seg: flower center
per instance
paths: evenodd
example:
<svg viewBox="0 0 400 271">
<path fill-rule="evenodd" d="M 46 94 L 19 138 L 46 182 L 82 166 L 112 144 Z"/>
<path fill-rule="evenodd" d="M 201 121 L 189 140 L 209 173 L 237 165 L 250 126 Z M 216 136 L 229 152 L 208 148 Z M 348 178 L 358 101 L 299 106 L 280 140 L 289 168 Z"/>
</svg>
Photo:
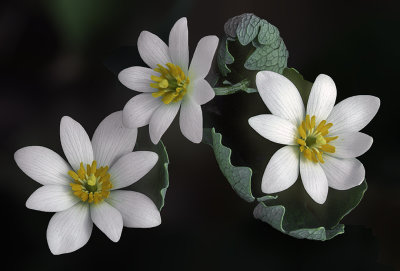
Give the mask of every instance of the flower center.
<svg viewBox="0 0 400 271">
<path fill-rule="evenodd" d="M 316 127 L 316 117 L 312 115 L 311 120 L 308 114 L 305 119 L 298 128 L 299 137 L 297 138 L 297 142 L 300 146 L 300 150 L 303 154 L 305 158 L 316 163 L 319 162 L 324 163 L 322 156 L 323 152 L 334 153 L 336 148 L 328 143 L 338 138 L 338 136 L 332 137 L 328 137 L 329 129 L 334 125 L 331 123 L 326 124 L 326 120 L 322 120 Z"/>
<path fill-rule="evenodd" d="M 151 78 L 154 82 L 149 84 L 152 87 L 158 89 L 158 91 L 151 94 L 154 97 L 162 97 L 162 101 L 166 104 L 173 102 L 177 102 L 181 100 L 187 92 L 187 88 L 190 82 L 189 78 L 185 74 L 179 66 L 171 63 L 167 63 L 166 68 L 159 64 L 157 66 L 159 67 L 153 70 L 161 74 L 157 76 L 152 75 Z"/>
<path fill-rule="evenodd" d="M 76 172 L 71 170 L 67 173 L 73 178 L 74 182 L 70 184 L 74 194 L 84 202 L 94 203 L 96 204 L 100 202 L 109 196 L 112 185 L 110 181 L 110 175 L 107 171 L 109 166 L 97 168 L 97 162 L 93 161 L 91 165 L 87 164 L 86 172 L 82 162 L 81 162 L 80 167 Z"/>
</svg>

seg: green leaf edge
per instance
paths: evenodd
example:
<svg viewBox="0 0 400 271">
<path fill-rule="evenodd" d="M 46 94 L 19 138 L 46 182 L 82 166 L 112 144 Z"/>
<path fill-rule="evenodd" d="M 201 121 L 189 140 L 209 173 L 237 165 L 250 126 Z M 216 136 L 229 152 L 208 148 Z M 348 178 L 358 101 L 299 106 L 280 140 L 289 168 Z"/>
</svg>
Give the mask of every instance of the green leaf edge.
<svg viewBox="0 0 400 271">
<path fill-rule="evenodd" d="M 162 200 L 159 209 L 161 211 L 165 204 L 165 199 L 167 190 L 169 186 L 169 174 L 168 167 L 170 162 L 166 148 L 162 141 L 160 141 L 158 145 L 157 143 L 157 148 L 159 148 L 160 149 L 163 156 L 161 158 L 164 162 L 163 161 L 164 180 L 164 185 L 162 189 L 161 188 L 160 193 Z"/>
<path fill-rule="evenodd" d="M 277 197 L 267 195 L 258 199 L 259 203 L 255 208 L 253 212 L 254 217 L 270 225 L 274 228 L 297 239 L 305 239 L 321 241 L 326 241 L 331 239 L 340 234 L 344 234 L 344 225 L 339 223 L 339 222 L 355 208 L 356 208 L 363 198 L 368 186 L 365 180 L 360 186 L 363 185 L 365 186 L 361 193 L 359 198 L 354 206 L 348 210 L 338 219 L 338 223 L 332 227 L 329 230 L 324 227 L 310 228 L 303 228 L 295 230 L 290 231 L 286 231 L 283 227 L 283 223 L 285 212 L 285 208 L 283 205 L 267 206 L 264 200 L 267 201 L 272 199 L 276 199 Z M 279 218 L 273 218 L 276 214 Z"/>
<path fill-rule="evenodd" d="M 244 200 L 248 202 L 252 202 L 256 199 L 252 194 L 251 189 L 251 185 L 252 169 L 248 167 L 239 167 L 233 166 L 231 162 L 231 158 L 232 150 L 222 144 L 222 134 L 215 132 L 215 128 L 204 128 L 203 133 L 203 143 L 210 145 L 214 151 L 214 155 L 217 161 L 217 163 L 221 171 L 230 184 L 233 190 Z M 247 175 L 247 179 L 239 177 L 239 181 L 236 181 L 234 177 L 235 173 L 239 176 L 243 175 Z M 227 167 L 223 167 L 222 164 L 226 164 Z M 226 155 L 219 155 L 223 152 Z M 246 181 L 240 181 L 244 179 Z"/>
</svg>

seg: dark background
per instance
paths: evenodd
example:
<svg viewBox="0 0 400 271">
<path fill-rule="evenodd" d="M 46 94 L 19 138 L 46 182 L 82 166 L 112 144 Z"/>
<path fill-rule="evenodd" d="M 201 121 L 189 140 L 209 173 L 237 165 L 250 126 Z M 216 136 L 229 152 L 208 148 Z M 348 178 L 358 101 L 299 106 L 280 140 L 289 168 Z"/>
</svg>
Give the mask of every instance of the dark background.
<svg viewBox="0 0 400 271">
<path fill-rule="evenodd" d="M 0 54 L 1 200 L 3 263 L 10 263 L 14 269 L 35 270 L 93 269 L 110 266 L 115 270 L 120 266 L 132 270 L 169 269 L 204 270 L 215 269 L 302 270 L 350 269 L 359 270 L 388 270 L 400 268 L 398 231 L 400 208 L 398 170 L 398 134 L 396 130 L 399 120 L 398 93 L 399 35 L 400 19 L 395 1 L 258 1 L 174 0 L 161 2 L 139 1 L 54 0 L 50 1 L 3 1 L 0 5 Z M 39 186 L 20 171 L 13 160 L 13 153 L 22 146 L 35 145 L 45 146 L 61 154 L 62 150 L 59 141 L 59 121 L 63 115 L 68 115 L 80 122 L 90 135 L 105 116 L 122 108 L 134 92 L 120 86 L 115 75 L 104 66 L 104 60 L 124 46 L 134 46 L 141 30 L 148 30 L 167 40 L 169 31 L 175 21 L 185 15 L 188 19 L 191 54 L 197 42 L 203 35 L 222 34 L 225 20 L 245 12 L 252 12 L 278 27 L 289 51 L 289 66 L 297 69 L 312 82 L 319 73 L 326 73 L 335 80 L 338 90 L 338 100 L 358 94 L 377 95 L 381 100 L 381 107 L 377 115 L 364 131 L 374 137 L 374 143 L 370 151 L 360 158 L 366 168 L 369 188 L 361 204 L 345 218 L 346 232 L 330 241 L 324 242 L 298 240 L 282 234 L 252 217 L 253 205 L 244 202 L 235 194 L 218 169 L 211 149 L 204 144 L 194 145 L 182 136 L 176 121 L 163 137 L 170 159 L 170 186 L 162 214 L 163 224 L 155 229 L 124 229 L 120 242 L 114 244 L 96 228 L 86 246 L 72 254 L 53 256 L 48 249 L 45 235 L 48 222 L 52 214 L 30 210 L 25 207 L 26 198 Z M 131 65 L 142 64 L 137 51 L 132 51 L 126 62 Z"/>
</svg>

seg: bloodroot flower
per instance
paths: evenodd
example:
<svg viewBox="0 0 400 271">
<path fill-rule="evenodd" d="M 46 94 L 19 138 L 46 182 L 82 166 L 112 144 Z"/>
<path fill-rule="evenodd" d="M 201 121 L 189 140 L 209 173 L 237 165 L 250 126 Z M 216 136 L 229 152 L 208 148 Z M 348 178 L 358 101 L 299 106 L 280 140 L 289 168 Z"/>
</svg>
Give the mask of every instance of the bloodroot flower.
<svg viewBox="0 0 400 271">
<path fill-rule="evenodd" d="M 134 97 L 128 102 L 123 110 L 123 124 L 130 128 L 137 128 L 149 124 L 149 131 L 152 142 L 156 144 L 160 139 L 172 122 L 181 108 L 179 120 L 180 128 L 184 136 L 194 143 L 201 142 L 203 133 L 202 129 L 203 121 L 201 106 L 211 100 L 216 95 L 209 83 L 204 79 L 208 73 L 218 44 L 218 38 L 214 36 L 203 37 L 199 42 L 193 56 L 190 66 L 189 65 L 188 31 L 186 18 L 182 18 L 175 23 L 170 33 L 168 47 L 158 36 L 144 30 L 140 35 L 137 43 L 140 56 L 150 68 L 136 66 L 125 69 L 119 73 L 118 77 L 121 83 L 129 88 L 143 93 Z"/>
<path fill-rule="evenodd" d="M 264 173 L 262 181 L 262 192 L 270 194 L 285 190 L 294 184 L 300 174 L 305 190 L 315 202 L 322 204 L 327 200 L 328 186 L 338 190 L 346 190 L 361 184 L 365 176 L 365 169 L 361 162 L 355 158 L 365 153 L 371 146 L 373 141 L 372 137 L 360 132 L 372 119 L 377 112 L 380 105 L 379 98 L 367 95 L 354 96 L 346 99 L 334 106 L 336 98 L 336 86 L 330 77 L 322 74 L 317 77 L 311 89 L 306 110 L 298 91 L 292 82 L 282 75 L 268 71 L 258 72 L 256 82 L 259 94 L 272 114 L 259 115 L 249 119 L 250 126 L 265 138 L 274 142 L 287 145 L 278 150 L 271 158 Z"/>
<path fill-rule="evenodd" d="M 97 128 L 91 142 L 83 126 L 69 117 L 62 117 L 60 127 L 60 135 L 62 148 L 69 164 L 59 155 L 50 149 L 39 146 L 31 146 L 20 149 L 15 153 L 15 160 L 22 171 L 34 180 L 43 185 L 28 198 L 26 206 L 31 209 L 47 212 L 56 212 L 50 220 L 47 230 L 47 239 L 50 250 L 54 254 L 60 254 L 72 252 L 84 246 L 89 239 L 93 228 L 93 223 L 115 243 L 120 239 L 123 227 L 146 228 L 158 226 L 161 222 L 160 213 L 152 200 L 143 194 L 131 191 L 117 190 L 128 186 L 139 180 L 151 170 L 158 160 L 158 156 L 155 152 L 143 151 L 132 152 L 136 141 L 137 129 L 127 129 L 122 124 L 122 112 L 118 111 L 105 118 Z"/>
</svg>

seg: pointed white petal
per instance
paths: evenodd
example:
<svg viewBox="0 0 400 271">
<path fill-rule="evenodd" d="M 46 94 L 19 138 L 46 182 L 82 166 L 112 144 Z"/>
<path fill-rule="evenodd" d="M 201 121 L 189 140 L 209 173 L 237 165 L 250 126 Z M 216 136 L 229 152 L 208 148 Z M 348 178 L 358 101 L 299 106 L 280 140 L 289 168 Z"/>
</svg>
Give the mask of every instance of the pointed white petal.
<svg viewBox="0 0 400 271">
<path fill-rule="evenodd" d="M 302 155 L 300 155 L 300 172 L 302 181 L 305 189 L 312 199 L 319 204 L 323 204 L 326 200 L 328 192 L 328 183 L 327 178 L 322 168 L 319 163 L 316 163 L 308 160 Z"/>
<path fill-rule="evenodd" d="M 140 92 L 153 92 L 157 90 L 157 89 L 150 87 L 150 83 L 154 83 L 151 79 L 151 75 L 159 76 L 159 73 L 149 68 L 137 66 L 133 66 L 135 67 L 130 67 L 123 70 L 118 74 L 118 78 L 121 83 L 128 88 Z"/>
<path fill-rule="evenodd" d="M 194 143 L 200 143 L 202 139 L 203 131 L 203 118 L 202 113 L 201 106 L 194 102 L 189 97 L 182 102 L 182 106 L 180 112 L 180 116 L 179 120 L 182 133 L 185 137 Z"/>
<path fill-rule="evenodd" d="M 49 223 L 47 230 L 47 239 L 50 250 L 55 255 L 63 254 L 72 252 L 84 246 L 89 240 L 92 230 L 93 225 L 90 216 L 89 208 L 88 204 L 83 203 L 79 203 L 64 211 L 54 214 Z"/>
<path fill-rule="evenodd" d="M 198 79 L 202 79 L 206 77 L 209 72 L 215 52 L 217 48 L 219 39 L 215 36 L 204 36 L 198 43 L 196 48 L 190 65 L 189 72 L 189 77 L 192 82 Z"/>
<path fill-rule="evenodd" d="M 169 51 L 173 64 L 180 66 L 185 73 L 187 72 L 189 63 L 188 33 L 187 19 L 184 17 L 177 21 L 171 30 L 169 37 Z"/>
<path fill-rule="evenodd" d="M 373 138 L 363 133 L 359 132 L 354 132 L 352 133 L 340 134 L 338 138 L 330 143 L 332 145 L 336 147 L 335 153 L 329 153 L 329 155 L 340 158 L 352 158 L 357 157 L 365 153 L 371 147 L 373 142 Z"/>
<path fill-rule="evenodd" d="M 68 161 L 74 170 L 78 170 L 82 161 L 84 165 L 91 164 L 93 160 L 93 152 L 91 143 L 89 137 L 83 127 L 77 122 L 68 116 L 64 116 L 61 120 L 60 129 L 60 134 L 61 144 Z"/>
<path fill-rule="evenodd" d="M 95 132 L 92 141 L 94 157 L 97 162 L 97 167 L 104 166 L 112 166 L 115 161 L 124 155 L 128 153 L 133 151 L 134 146 L 136 142 L 137 132 L 136 128 L 132 129 L 126 128 L 122 123 L 122 111 L 118 111 L 113 113 L 108 116 L 100 123 Z"/>
<path fill-rule="evenodd" d="M 123 123 L 126 127 L 133 128 L 138 128 L 149 124 L 152 115 L 162 104 L 161 98 L 154 98 L 151 94 L 147 93 L 143 93 L 135 96 L 131 99 L 128 102 L 125 106 L 123 110 Z"/>
<path fill-rule="evenodd" d="M 354 187 L 360 185 L 363 181 L 365 177 L 365 171 L 364 167 L 360 161 L 354 158 L 348 159 L 340 159 L 332 157 L 326 155 L 324 157 L 325 163 L 321 164 L 327 178 L 329 186 L 335 189 L 340 190 L 346 190 Z"/>
<path fill-rule="evenodd" d="M 358 95 L 346 99 L 337 104 L 333 109 L 327 120 L 328 123 L 333 123 L 333 126 L 329 130 L 330 134 L 336 134 L 360 131 L 363 128 L 369 123 L 376 114 L 379 108 L 380 104 L 380 99 L 376 97 L 368 95 Z"/>
<path fill-rule="evenodd" d="M 35 210 L 47 212 L 58 212 L 63 211 L 71 207 L 76 204 L 79 200 L 79 198 L 73 195 L 72 191 L 70 186 L 62 185 L 46 185 L 37 189 L 28 199 L 26 203 L 26 207 Z"/>
<path fill-rule="evenodd" d="M 316 116 L 316 124 L 323 120 L 326 120 L 333 108 L 336 100 L 337 93 L 336 86 L 332 78 L 324 74 L 320 74 L 316 79 L 312 87 L 307 104 L 307 108 L 306 112 L 311 116 Z"/>
<path fill-rule="evenodd" d="M 151 140 L 154 144 L 158 143 L 162 136 L 173 121 L 179 110 L 181 102 L 177 102 L 175 103 L 165 104 L 161 104 L 151 117 L 149 125 L 149 131 Z"/>
<path fill-rule="evenodd" d="M 111 176 L 111 181 L 113 185 L 112 189 L 114 190 L 128 186 L 134 183 L 139 180 L 149 172 L 154 166 L 158 160 L 158 156 L 156 153 L 148 151 L 137 151 L 126 154 L 116 161 L 114 165 L 110 168 L 109 172 Z"/>
<path fill-rule="evenodd" d="M 256 83 L 258 91 L 261 97 L 271 113 L 275 115 L 290 121 L 296 126 L 300 125 L 304 118 L 304 113 L 305 111 L 303 102 L 298 90 L 292 82 L 284 76 L 274 72 L 268 71 L 257 72 L 256 79 Z"/>
<path fill-rule="evenodd" d="M 125 227 L 139 228 L 146 228 L 155 227 L 161 224 L 161 218 L 160 213 L 156 206 L 150 198 L 141 193 L 130 191 L 116 190 L 118 191 L 112 191 L 107 201 L 121 213 L 123 219 L 123 223 Z"/>
<path fill-rule="evenodd" d="M 252 117 L 248 120 L 249 124 L 254 130 L 267 139 L 276 143 L 288 145 L 295 145 L 297 144 L 295 140 L 297 133 L 297 129 L 292 122 L 277 116 L 269 114 L 265 114 Z"/>
<path fill-rule="evenodd" d="M 295 146 L 285 146 L 278 150 L 271 158 L 266 168 L 262 179 L 262 183 L 261 187 L 263 192 L 268 194 L 275 193 L 283 191 L 287 189 L 295 183 L 298 177 L 299 173 L 299 148 Z"/>
<path fill-rule="evenodd" d="M 90 204 L 90 210 L 91 218 L 93 222 L 108 238 L 114 242 L 118 242 L 121 236 L 123 227 L 123 222 L 122 217 L 119 211 L 106 202 L 104 201 L 97 204 Z"/>
<path fill-rule="evenodd" d="M 214 98 L 215 94 L 214 90 L 213 89 L 208 82 L 204 79 L 198 79 L 192 84 L 192 88 L 191 93 L 188 93 L 192 98 L 197 104 L 202 105 L 208 102 Z"/>
<path fill-rule="evenodd" d="M 157 67 L 157 63 L 164 66 L 167 62 L 168 63 L 172 62 L 169 53 L 168 46 L 157 36 L 147 31 L 142 31 L 139 36 L 137 44 L 139 53 L 144 62 L 151 68 L 153 69 Z"/>
<path fill-rule="evenodd" d="M 67 171 L 71 170 L 70 166 L 66 163 L 62 157 L 53 151 L 47 148 L 40 146 L 30 146 L 22 148 L 15 152 L 14 158 L 19 168 L 27 175 L 34 180 L 43 185 L 54 184 L 61 184 L 68 185 L 70 178 Z"/>
</svg>

